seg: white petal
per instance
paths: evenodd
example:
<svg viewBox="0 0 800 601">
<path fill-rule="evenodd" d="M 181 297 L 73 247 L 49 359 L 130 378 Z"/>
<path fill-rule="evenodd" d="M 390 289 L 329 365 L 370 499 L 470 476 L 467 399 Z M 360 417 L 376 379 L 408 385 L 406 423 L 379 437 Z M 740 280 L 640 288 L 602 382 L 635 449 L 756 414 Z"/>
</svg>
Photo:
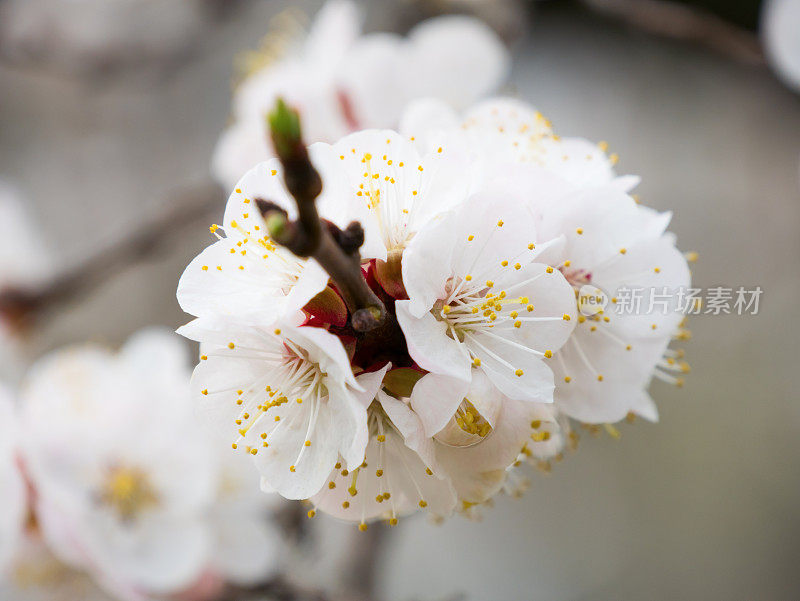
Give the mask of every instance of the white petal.
<svg viewBox="0 0 800 601">
<path fill-rule="evenodd" d="M 399 131 L 406 136 L 414 138 L 419 148 L 423 149 L 423 152 L 434 150 L 433 142 L 441 137 L 441 134 L 455 130 L 460 124 L 459 115 L 445 102 L 436 98 L 426 98 L 413 101 L 407 105 L 400 120 Z"/>
<path fill-rule="evenodd" d="M 506 476 L 506 469 L 515 462 L 524 445 L 530 441 L 530 436 L 534 431 L 530 422 L 538 417 L 538 407 L 535 403 L 521 402 L 504 399 L 496 427 L 481 443 L 467 447 L 451 447 L 443 445 L 437 445 L 437 458 L 446 473 L 451 479 L 460 499 L 472 503 L 482 503 L 489 499 L 501 488 Z"/>
<path fill-rule="evenodd" d="M 497 87 L 505 78 L 510 66 L 510 58 L 502 42 L 492 30 L 478 19 L 462 16 L 444 16 L 427 20 L 413 29 L 409 35 L 410 52 L 407 85 L 411 86 L 414 97 L 434 96 L 444 100 L 456 108 L 464 108 Z"/>
<path fill-rule="evenodd" d="M 466 343 L 473 355 L 481 360 L 480 368 L 475 368 L 481 370 L 502 393 L 512 399 L 548 403 L 552 402 L 554 385 L 552 372 L 541 357 L 485 335 L 478 334 Z M 522 370 L 521 375 L 517 375 L 518 370 Z"/>
<path fill-rule="evenodd" d="M 422 422 L 426 436 L 431 437 L 441 430 L 450 420 L 463 400 L 469 387 L 469 382 L 456 378 L 430 373 L 423 377 L 415 384 L 410 401 L 412 407 Z"/>
<path fill-rule="evenodd" d="M 283 335 L 296 342 L 300 343 L 311 361 L 318 364 L 322 370 L 330 377 L 339 382 L 348 384 L 357 390 L 361 390 L 361 386 L 357 382 L 353 373 L 347 353 L 338 337 L 321 328 L 311 327 L 285 327 Z"/>
<path fill-rule="evenodd" d="M 385 440 L 380 443 L 374 435 L 367 446 L 365 459 L 366 467 L 361 467 L 354 471 L 333 470 L 329 477 L 329 483 L 311 501 L 317 508 L 341 519 L 364 522 L 381 517 L 388 519 L 421 510 L 421 501 L 426 509 L 436 515 L 445 516 L 450 514 L 455 504 L 455 495 L 448 481 L 427 472 L 427 466 L 418 454 L 405 443 L 403 435 L 393 427 L 388 426 L 384 431 Z M 413 419 L 412 413 L 399 421 L 407 427 Z M 411 426 L 411 431 L 421 432 L 421 424 L 417 421 L 416 426 Z M 395 414 L 399 409 L 396 400 L 392 405 Z M 378 477 L 378 470 L 382 470 L 382 475 Z M 390 498 L 382 498 L 387 492 Z"/>
<path fill-rule="evenodd" d="M 446 324 L 428 313 L 419 318 L 410 314 L 410 301 L 399 301 L 395 304 L 398 321 L 405 335 L 409 353 L 418 365 L 424 369 L 441 375 L 453 377 L 468 382 L 470 378 L 470 361 L 459 343 L 448 336 Z"/>
<path fill-rule="evenodd" d="M 317 63 L 320 70 L 329 70 L 337 66 L 346 52 L 358 37 L 361 30 L 361 17 L 355 3 L 348 0 L 328 0 L 315 16 L 306 39 L 305 52 L 311 61 Z"/>
</svg>

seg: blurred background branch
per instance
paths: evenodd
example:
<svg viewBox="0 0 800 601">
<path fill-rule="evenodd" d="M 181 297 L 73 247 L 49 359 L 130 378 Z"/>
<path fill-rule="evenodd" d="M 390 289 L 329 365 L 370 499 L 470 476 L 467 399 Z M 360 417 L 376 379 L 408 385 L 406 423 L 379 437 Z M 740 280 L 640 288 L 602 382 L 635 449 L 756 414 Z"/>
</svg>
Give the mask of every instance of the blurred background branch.
<svg viewBox="0 0 800 601">
<path fill-rule="evenodd" d="M 35 289 L 10 288 L 0 291 L 0 313 L 12 324 L 23 329 L 32 326 L 38 318 L 45 316 L 58 307 L 74 302 L 88 295 L 105 282 L 138 263 L 156 258 L 175 242 L 185 229 L 197 227 L 198 221 L 217 215 L 222 210 L 224 197 L 219 186 L 210 181 L 169 194 L 161 205 L 161 210 L 145 216 L 118 239 L 97 250 L 78 264 L 66 269 Z"/>
<path fill-rule="evenodd" d="M 722 17 L 695 3 L 683 3 L 667 0 L 582 0 L 585 5 L 597 12 L 617 19 L 630 26 L 645 32 L 703 46 L 745 64 L 760 65 L 764 64 L 764 57 L 760 42 L 753 31 Z"/>
</svg>

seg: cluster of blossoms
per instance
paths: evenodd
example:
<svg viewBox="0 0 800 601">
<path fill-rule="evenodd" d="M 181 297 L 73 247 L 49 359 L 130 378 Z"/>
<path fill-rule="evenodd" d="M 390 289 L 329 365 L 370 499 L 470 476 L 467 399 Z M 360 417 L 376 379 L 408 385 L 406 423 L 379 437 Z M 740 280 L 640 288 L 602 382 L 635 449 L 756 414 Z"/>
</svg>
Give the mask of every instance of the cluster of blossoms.
<svg viewBox="0 0 800 601">
<path fill-rule="evenodd" d="M 216 179 L 227 188 L 232 188 L 244 172 L 258 162 L 273 156 L 263 117 L 274 105 L 277 98 L 282 97 L 301 113 L 307 141 L 334 142 L 349 133 L 366 128 L 396 127 L 406 103 L 418 98 L 433 97 L 443 99 L 456 108 L 463 109 L 495 89 L 502 82 L 509 68 L 509 56 L 504 46 L 491 29 L 477 19 L 454 15 L 430 19 L 415 27 L 406 38 L 390 33 L 361 34 L 360 14 L 351 0 L 330 0 L 319 12 L 305 37 L 290 13 L 278 15 L 272 33 L 267 35 L 261 49 L 243 57 L 245 77 L 234 94 L 231 124 L 221 136 L 214 153 L 212 171 Z"/>
<path fill-rule="evenodd" d="M 214 453 L 217 441 L 194 418 L 190 400 L 189 367 L 181 340 L 167 330 L 151 329 L 136 334 L 116 355 L 101 347 L 88 345 L 65 349 L 44 357 L 29 370 L 21 389 L 18 409 L 4 396 L 0 401 L 0 495 L 5 503 L 0 526 L 0 571 L 18 569 L 24 538 L 42 539 L 61 564 L 91 574 L 100 585 L 120 599 L 135 601 L 189 592 L 201 597 L 221 588 L 224 582 L 249 585 L 266 580 L 280 567 L 280 539 L 269 519 L 280 500 L 258 491 L 258 473 L 240 455 Z M 184 431 L 180 445 L 175 445 L 174 428 L 179 423 Z"/>
<path fill-rule="evenodd" d="M 240 179 L 228 201 L 222 225 L 211 227 L 217 240 L 190 263 L 179 282 L 178 299 L 183 309 L 197 318 L 178 331 L 200 344 L 200 361 L 193 375 L 192 390 L 208 421 L 227 434 L 234 449 L 251 456 L 262 476 L 262 488 L 290 499 L 308 499 L 314 508 L 365 527 L 370 520 L 389 520 L 424 508 L 439 517 L 486 502 L 509 485 L 509 470 L 526 458 L 535 463 L 558 455 L 569 436 L 569 417 L 592 425 L 614 422 L 634 413 L 655 420 L 658 414 L 646 390 L 653 376 L 679 383 L 674 373 L 689 369 L 667 345 L 680 332 L 680 314 L 610 316 L 600 309 L 586 316 L 577 303 L 584 286 L 612 292 L 622 286 L 678 288 L 689 284 L 689 266 L 666 229 L 671 217 L 640 205 L 628 193 L 638 178 L 616 176 L 604 146 L 556 136 L 544 116 L 522 102 L 502 98 L 483 102 L 460 116 L 442 101 L 421 100 L 411 104 L 400 120 L 400 130 L 364 130 L 335 142 L 311 144 L 307 154 L 323 180 L 316 206 L 332 232 L 351 231 L 353 219 L 363 227 L 359 275 L 386 308 L 386 326 L 366 331 L 354 324 L 352 307 L 342 283 L 329 277 L 314 258 L 300 258 L 276 241 L 275 207 L 291 219 L 298 214 L 282 160 L 270 159 L 255 166 Z"/>
</svg>

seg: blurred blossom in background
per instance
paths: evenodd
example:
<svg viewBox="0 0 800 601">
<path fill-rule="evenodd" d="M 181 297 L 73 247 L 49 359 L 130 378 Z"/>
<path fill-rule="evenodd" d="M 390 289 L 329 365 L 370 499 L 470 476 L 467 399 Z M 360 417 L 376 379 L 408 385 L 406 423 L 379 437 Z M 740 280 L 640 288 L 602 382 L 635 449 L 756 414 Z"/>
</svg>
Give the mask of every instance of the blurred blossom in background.
<svg viewBox="0 0 800 601">
<path fill-rule="evenodd" d="M 410 1 L 0 0 L 0 337 L 0 600 L 218 601 L 284 599 L 486 600 L 798 599 L 800 553 L 800 399 L 793 383 L 800 251 L 800 0 L 414 0 Z M 330 143 L 363 128 L 396 129 L 415 138 L 415 158 L 434 154 L 443 137 L 474 148 L 473 180 L 526 154 L 474 126 L 482 123 L 481 99 L 506 95 L 543 138 L 536 161 L 577 187 L 610 186 L 609 204 L 631 190 L 671 228 L 684 250 L 698 250 L 691 286 L 764 289 L 758 314 L 700 314 L 692 318 L 693 341 L 682 341 L 693 368 L 681 390 L 656 381 L 647 395 L 592 416 L 581 402 L 603 396 L 598 386 L 518 419 L 543 423 L 539 439 L 517 463 L 488 485 L 504 492 L 488 505 L 458 502 L 460 514 L 439 525 L 434 517 L 455 507 L 459 484 L 438 479 L 424 494 L 433 505 L 428 518 L 418 515 L 360 532 L 343 510 L 350 480 L 323 470 L 332 483 L 306 503 L 283 500 L 250 461 L 198 415 L 189 382 L 192 364 L 220 349 L 187 341 L 173 332 L 193 315 L 241 312 L 265 298 L 270 287 L 241 289 L 232 309 L 224 288 L 176 290 L 182 271 L 212 242 L 206 226 L 222 220 L 227 197 L 250 167 L 273 156 L 265 116 L 280 96 L 301 112 L 306 143 Z M 399 444 L 388 459 L 371 443 L 366 461 L 423 471 L 419 458 L 453 456 L 467 431 L 452 424 L 439 432 L 431 455 Z M 396 419 L 406 440 L 425 439 L 425 421 L 381 392 L 367 422 L 372 436 Z M 653 226 L 651 257 L 682 263 L 672 236 Z M 674 384 L 688 368 L 677 351 L 668 351 L 658 369 Z M 420 280 L 436 276 L 445 259 L 430 249 L 416 269 Z M 566 364 L 553 365 L 558 380 L 583 369 L 587 358 L 565 351 Z M 469 391 L 501 432 L 498 409 L 480 404 L 481 375 Z M 384 490 L 365 474 L 360 484 L 371 500 Z M 364 507 L 362 523 L 384 510 L 380 501 Z M 449 221 L 432 248 L 462 224 Z M 649 383 L 652 364 L 644 360 L 641 375 Z M 672 322 L 657 343 L 660 358 Z M 601 425 L 625 417 L 634 424 Z M 370 391 L 369 373 L 357 381 Z"/>
</svg>

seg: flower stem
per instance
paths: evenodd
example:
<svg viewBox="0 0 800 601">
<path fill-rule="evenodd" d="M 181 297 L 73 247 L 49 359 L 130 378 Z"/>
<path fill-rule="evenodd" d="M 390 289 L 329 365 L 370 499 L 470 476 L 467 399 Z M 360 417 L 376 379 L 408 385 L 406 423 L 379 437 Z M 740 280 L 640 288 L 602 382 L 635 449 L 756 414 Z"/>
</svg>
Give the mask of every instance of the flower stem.
<svg viewBox="0 0 800 601">
<path fill-rule="evenodd" d="M 351 314 L 351 325 L 356 331 L 365 332 L 379 327 L 386 320 L 386 309 L 383 303 L 369 287 L 362 274 L 359 250 L 364 238 L 363 230 L 359 222 L 353 222 L 344 230 L 321 220 L 316 207 L 316 199 L 322 191 L 323 181 L 310 159 L 302 138 L 299 116 L 295 110 L 290 108 L 279 98 L 274 110 L 267 116 L 273 144 L 283 167 L 283 176 L 287 189 L 295 200 L 298 211 L 298 220 L 290 221 L 284 211 L 268 200 L 256 199 L 273 240 L 301 257 L 312 257 L 324 268 L 334 281 Z"/>
</svg>

